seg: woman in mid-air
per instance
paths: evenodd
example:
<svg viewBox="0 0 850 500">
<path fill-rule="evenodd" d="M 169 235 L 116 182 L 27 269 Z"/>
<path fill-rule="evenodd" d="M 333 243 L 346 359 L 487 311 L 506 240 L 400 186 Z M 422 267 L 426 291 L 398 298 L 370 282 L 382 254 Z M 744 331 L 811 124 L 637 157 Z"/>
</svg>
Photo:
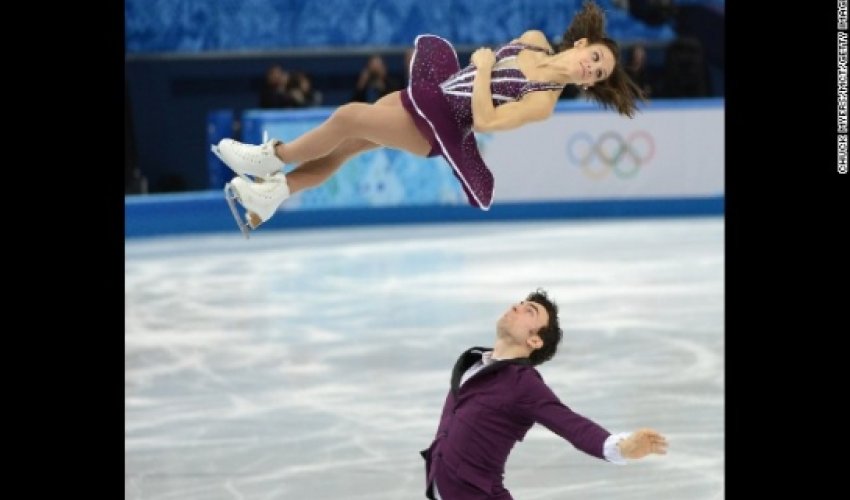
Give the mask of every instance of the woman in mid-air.
<svg viewBox="0 0 850 500">
<path fill-rule="evenodd" d="M 618 45 L 604 34 L 605 15 L 593 1 L 587 1 L 573 19 L 556 51 L 541 31 L 529 31 L 495 51 L 482 47 L 472 54 L 469 67 L 461 68 L 455 50 L 449 42 L 435 35 L 419 35 L 415 41 L 415 51 L 410 63 L 410 82 L 406 89 L 388 94 L 374 103 L 349 103 L 339 107 L 319 126 L 288 143 L 273 138 L 260 145 L 243 144 L 231 139 L 224 139 L 211 148 L 237 175 L 225 188 L 234 216 L 245 234 L 269 219 L 283 201 L 296 192 L 319 185 L 333 175 L 345 161 L 362 152 L 382 146 L 406 151 L 419 156 L 443 156 L 461 183 L 470 204 L 487 211 L 492 203 L 494 180 L 491 172 L 480 156 L 473 133 L 507 130 L 550 117 L 565 85 L 579 85 L 591 99 L 630 118 L 634 115 L 637 100 L 645 98 L 618 62 Z M 234 199 L 245 208 L 245 223 L 237 213 Z M 299 165 L 286 175 L 281 168 L 287 163 Z"/>
</svg>

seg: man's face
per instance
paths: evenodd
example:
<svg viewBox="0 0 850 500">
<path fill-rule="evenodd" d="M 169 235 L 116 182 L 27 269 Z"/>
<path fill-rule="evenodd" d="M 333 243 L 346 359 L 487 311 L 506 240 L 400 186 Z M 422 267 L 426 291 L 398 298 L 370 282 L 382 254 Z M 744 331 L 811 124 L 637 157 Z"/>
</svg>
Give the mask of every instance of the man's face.
<svg viewBox="0 0 850 500">
<path fill-rule="evenodd" d="M 537 333 L 541 328 L 547 325 L 549 320 L 548 313 L 541 304 L 531 301 L 523 301 L 510 307 L 498 321 L 497 328 L 500 335 L 507 336 L 513 339 L 516 343 L 525 345 L 532 349 L 538 348 L 543 344 Z"/>
</svg>

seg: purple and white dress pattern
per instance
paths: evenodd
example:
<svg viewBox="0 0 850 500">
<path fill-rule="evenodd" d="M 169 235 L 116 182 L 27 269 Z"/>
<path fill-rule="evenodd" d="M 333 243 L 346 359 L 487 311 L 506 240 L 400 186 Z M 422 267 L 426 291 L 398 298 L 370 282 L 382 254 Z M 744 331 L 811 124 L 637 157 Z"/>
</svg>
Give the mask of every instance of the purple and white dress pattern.
<svg viewBox="0 0 850 500">
<path fill-rule="evenodd" d="M 470 204 L 484 210 L 489 210 L 493 198 L 494 184 L 493 175 L 481 157 L 475 139 L 471 105 L 472 87 L 477 68 L 471 64 L 461 70 L 456 52 L 449 42 L 437 35 L 419 35 L 415 41 L 415 51 L 410 63 L 410 84 L 401 93 L 402 103 L 411 115 L 419 130 L 429 140 L 432 149 L 428 156 L 443 156 L 452 168 L 455 175 L 461 183 Z M 493 105 L 497 107 L 505 103 L 519 101 L 527 92 L 547 90 L 561 90 L 564 86 L 553 82 L 529 81 L 517 67 L 496 68 L 500 63 L 516 58 L 520 50 L 527 49 L 553 53 L 544 48 L 522 43 L 510 43 L 500 48 L 494 53 L 496 61 L 491 77 L 491 90 Z"/>
</svg>

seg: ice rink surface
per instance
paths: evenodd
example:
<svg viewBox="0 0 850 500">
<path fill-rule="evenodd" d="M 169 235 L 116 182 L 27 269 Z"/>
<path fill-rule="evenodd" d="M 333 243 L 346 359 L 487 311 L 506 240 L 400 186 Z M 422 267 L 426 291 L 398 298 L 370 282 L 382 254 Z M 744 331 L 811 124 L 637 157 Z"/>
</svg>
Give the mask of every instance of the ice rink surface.
<svg viewBox="0 0 850 500">
<path fill-rule="evenodd" d="M 667 435 L 670 453 L 619 466 L 588 456 L 538 424 L 514 450 L 506 466 L 505 485 L 517 500 L 594 499 L 722 499 L 724 495 L 724 223 L 721 217 L 693 218 L 454 224 L 256 232 L 248 242 L 238 233 L 125 241 L 125 499 L 217 499 L 392 500 L 424 498 L 424 464 L 418 452 L 431 443 L 449 384 L 450 371 L 459 353 L 474 345 L 492 346 L 496 321 L 509 306 L 540 286 L 559 304 L 564 337 L 557 356 L 537 369 L 566 405 L 615 433 L 649 426 Z"/>
</svg>

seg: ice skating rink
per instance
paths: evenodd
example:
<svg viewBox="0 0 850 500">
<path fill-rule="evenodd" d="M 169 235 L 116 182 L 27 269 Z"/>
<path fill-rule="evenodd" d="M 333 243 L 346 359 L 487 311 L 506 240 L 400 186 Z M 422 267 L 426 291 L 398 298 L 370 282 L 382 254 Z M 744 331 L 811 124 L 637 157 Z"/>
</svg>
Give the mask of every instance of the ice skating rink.
<svg viewBox="0 0 850 500">
<path fill-rule="evenodd" d="M 559 304 L 564 337 L 557 356 L 538 369 L 566 405 L 615 432 L 651 426 L 668 436 L 669 453 L 619 466 L 586 455 L 538 424 L 514 450 L 506 466 L 505 485 L 517 500 L 593 499 L 704 500 L 724 498 L 724 223 L 721 217 L 454 224 L 257 232 L 246 242 L 235 228 L 228 234 L 126 240 L 125 249 L 125 499 L 200 499 L 395 500 L 424 498 L 424 465 L 418 451 L 428 446 L 435 433 L 452 366 L 460 352 L 474 345 L 492 345 L 496 321 L 506 308 L 539 286 Z"/>
</svg>

